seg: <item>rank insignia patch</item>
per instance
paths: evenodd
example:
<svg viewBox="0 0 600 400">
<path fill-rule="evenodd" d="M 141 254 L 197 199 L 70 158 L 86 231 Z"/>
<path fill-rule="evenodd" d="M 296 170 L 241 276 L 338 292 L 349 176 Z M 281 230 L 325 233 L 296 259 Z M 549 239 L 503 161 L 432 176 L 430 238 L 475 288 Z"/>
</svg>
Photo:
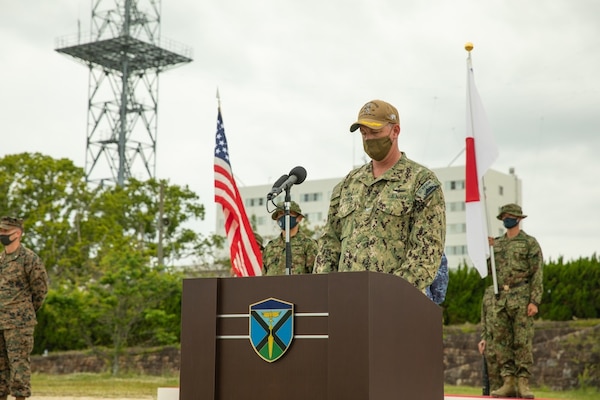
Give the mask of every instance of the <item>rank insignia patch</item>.
<svg viewBox="0 0 600 400">
<path fill-rule="evenodd" d="M 249 310 L 249 336 L 251 344 L 256 353 L 264 360 L 268 362 L 273 362 L 282 357 L 291 344 L 293 337 L 293 304 L 273 298 L 270 298 L 250 305 Z"/>
</svg>

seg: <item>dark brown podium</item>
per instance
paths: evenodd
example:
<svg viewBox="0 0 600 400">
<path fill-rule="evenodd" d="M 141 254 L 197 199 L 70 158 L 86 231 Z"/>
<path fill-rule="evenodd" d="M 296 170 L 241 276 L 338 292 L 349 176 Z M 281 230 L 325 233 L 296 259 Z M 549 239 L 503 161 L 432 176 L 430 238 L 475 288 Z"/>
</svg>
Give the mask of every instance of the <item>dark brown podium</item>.
<svg viewBox="0 0 600 400">
<path fill-rule="evenodd" d="M 180 400 L 225 400 L 261 399 L 314 400 L 379 400 L 402 399 L 443 400 L 443 379 L 442 314 L 440 308 L 403 279 L 389 274 L 370 272 L 349 272 L 325 274 L 242 278 L 210 278 L 186 279 L 183 283 L 180 382 Z M 274 362 L 267 362 L 257 354 L 249 337 L 249 306 L 272 297 L 293 304 L 293 339 L 282 356 Z"/>
</svg>

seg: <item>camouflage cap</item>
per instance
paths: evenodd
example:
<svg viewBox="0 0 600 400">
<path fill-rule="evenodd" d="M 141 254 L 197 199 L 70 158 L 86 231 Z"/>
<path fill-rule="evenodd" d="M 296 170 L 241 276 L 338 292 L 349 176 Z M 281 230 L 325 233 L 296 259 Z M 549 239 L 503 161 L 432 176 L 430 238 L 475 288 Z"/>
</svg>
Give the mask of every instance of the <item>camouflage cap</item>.
<svg viewBox="0 0 600 400">
<path fill-rule="evenodd" d="M 395 107 L 388 103 L 381 100 L 372 100 L 364 105 L 359 112 L 357 121 L 351 125 L 350 132 L 354 132 L 362 125 L 374 129 L 380 129 L 389 123 L 396 124 L 400 123 L 398 111 Z"/>
<path fill-rule="evenodd" d="M 284 213 L 285 209 L 284 204 L 283 202 L 278 202 L 277 207 L 273 212 L 271 216 L 273 220 L 277 220 L 279 215 Z M 290 206 L 290 212 L 294 212 L 300 215 L 304 216 L 299 205 L 299 204 L 294 201 L 291 201 Z"/>
<path fill-rule="evenodd" d="M 501 221 L 504 214 L 508 214 L 513 215 L 517 217 L 525 218 L 528 216 L 523 214 L 522 209 L 519 205 L 514 203 L 510 203 L 505 205 L 501 207 L 500 211 L 496 218 Z"/>
<path fill-rule="evenodd" d="M 0 219 L 0 229 L 10 229 L 15 228 L 15 227 L 20 229 L 23 230 L 23 219 L 18 218 L 14 217 L 5 216 Z"/>
</svg>

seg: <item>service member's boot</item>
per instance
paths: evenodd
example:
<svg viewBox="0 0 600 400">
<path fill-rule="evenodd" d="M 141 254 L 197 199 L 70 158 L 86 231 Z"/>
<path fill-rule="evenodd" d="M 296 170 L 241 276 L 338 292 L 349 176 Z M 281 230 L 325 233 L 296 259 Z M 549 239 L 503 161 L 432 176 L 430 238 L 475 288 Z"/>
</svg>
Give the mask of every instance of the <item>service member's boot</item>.
<svg viewBox="0 0 600 400">
<path fill-rule="evenodd" d="M 504 382 L 503 386 L 496 390 L 491 392 L 491 396 L 495 398 L 508 398 L 516 396 L 515 381 L 514 376 L 504 376 L 503 378 Z"/>
<path fill-rule="evenodd" d="M 529 387 L 529 382 L 528 378 L 524 377 L 519 377 L 518 380 L 518 394 L 520 398 L 529 399 L 533 399 L 534 395 L 531 391 Z"/>
<path fill-rule="evenodd" d="M 15 397 L 15 400 L 26 400 L 26 397 Z"/>
</svg>

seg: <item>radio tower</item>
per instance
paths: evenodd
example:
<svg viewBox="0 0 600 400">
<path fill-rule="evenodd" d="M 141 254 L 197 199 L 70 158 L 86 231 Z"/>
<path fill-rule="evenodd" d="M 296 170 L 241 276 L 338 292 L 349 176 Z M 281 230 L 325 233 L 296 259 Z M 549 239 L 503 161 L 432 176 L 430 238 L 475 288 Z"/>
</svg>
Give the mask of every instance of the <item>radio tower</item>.
<svg viewBox="0 0 600 400">
<path fill-rule="evenodd" d="M 89 90 L 85 171 L 87 181 L 99 184 L 112 183 L 122 186 L 128 178 L 144 176 L 155 178 L 156 161 L 158 86 L 158 74 L 169 68 L 192 61 L 190 48 L 160 39 L 160 0 L 92 0 L 91 30 L 88 40 L 81 40 L 81 34 L 57 39 L 56 51 L 71 56 L 89 67 Z M 102 7 L 107 2 L 112 8 Z"/>
</svg>

